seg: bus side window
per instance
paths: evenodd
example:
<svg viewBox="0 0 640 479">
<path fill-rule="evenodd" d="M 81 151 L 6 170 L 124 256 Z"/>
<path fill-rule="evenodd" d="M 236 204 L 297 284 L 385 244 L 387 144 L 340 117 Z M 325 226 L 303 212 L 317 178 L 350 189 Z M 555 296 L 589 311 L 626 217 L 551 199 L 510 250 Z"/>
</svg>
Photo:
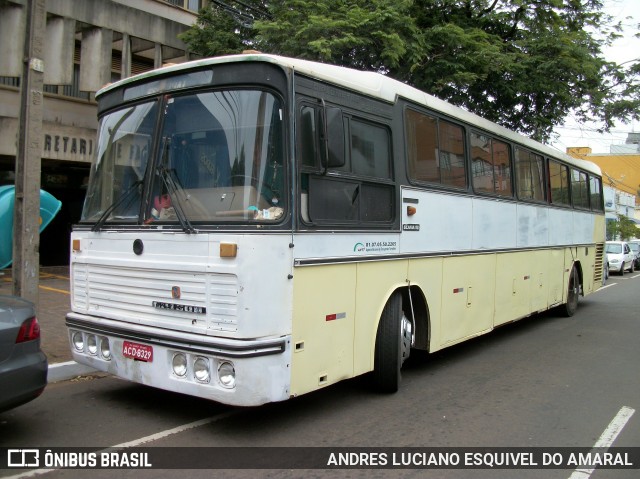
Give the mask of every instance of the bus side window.
<svg viewBox="0 0 640 479">
<path fill-rule="evenodd" d="M 544 174 L 543 157 L 523 148 L 516 147 L 515 161 L 516 165 L 516 178 L 518 198 L 524 200 L 545 201 Z"/>
<path fill-rule="evenodd" d="M 340 223 L 357 221 L 359 219 L 360 197 L 360 186 L 357 182 L 340 180 L 338 179 L 312 175 L 309 179 L 309 216 L 313 221 L 322 222 L 335 222 Z"/>
<path fill-rule="evenodd" d="M 601 182 L 599 178 L 589 175 L 589 181 L 590 201 L 591 209 L 597 211 L 604 211 L 602 192 L 601 191 Z"/>
<path fill-rule="evenodd" d="M 300 164 L 303 167 L 317 168 L 319 166 L 318 162 L 319 154 L 317 142 L 319 137 L 317 118 L 317 109 L 310 106 L 303 105 L 300 112 L 299 133 L 299 142 Z"/>
<path fill-rule="evenodd" d="M 464 132 L 461 126 L 409 109 L 405 113 L 407 153 L 410 179 L 414 181 L 440 184 L 464 189 L 467 185 Z"/>
<path fill-rule="evenodd" d="M 572 169 L 571 172 L 571 194 L 574 207 L 581 208 L 589 208 L 588 185 L 587 174 L 578 170 Z"/>
<path fill-rule="evenodd" d="M 300 110 L 297 132 L 297 142 L 298 162 L 302 171 L 300 188 L 301 200 L 301 214 L 303 221 L 310 224 L 311 220 L 309 213 L 309 174 L 304 171 L 319 171 L 319 152 L 318 143 L 319 137 L 317 109 L 315 107 L 303 104 Z"/>
<path fill-rule="evenodd" d="M 549 171 L 549 178 L 551 202 L 553 204 L 570 206 L 571 202 L 569 194 L 569 182 L 568 167 L 558 162 L 549 159 L 548 165 Z"/>
<path fill-rule="evenodd" d="M 356 117 L 340 108 L 329 106 L 321 107 L 317 101 L 316 104 L 299 103 L 297 125 L 297 160 L 300 170 L 300 214 L 303 221 L 310 224 L 337 224 L 350 225 L 364 223 L 388 227 L 394 218 L 394 192 L 391 145 L 391 133 L 387 125 Z M 322 124 L 326 119 L 327 125 Z"/>
<path fill-rule="evenodd" d="M 471 140 L 472 173 L 474 191 L 478 192 L 494 194 L 504 196 L 512 196 L 511 177 L 511 161 L 509 145 L 491 137 L 473 131 L 470 136 Z"/>
</svg>

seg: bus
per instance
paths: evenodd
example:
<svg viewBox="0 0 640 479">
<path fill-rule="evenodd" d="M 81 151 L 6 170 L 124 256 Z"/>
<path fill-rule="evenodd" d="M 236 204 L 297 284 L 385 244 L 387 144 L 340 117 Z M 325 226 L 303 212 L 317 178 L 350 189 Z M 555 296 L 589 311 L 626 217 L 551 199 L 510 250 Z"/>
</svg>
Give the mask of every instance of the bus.
<svg viewBox="0 0 640 479">
<path fill-rule="evenodd" d="M 489 332 L 504 324 L 554 308 L 571 317 L 580 299 L 602 287 L 605 224 L 601 171 L 592 163 L 576 160 L 384 75 L 267 54 L 250 53 L 198 60 L 154 70 L 108 85 L 97 93 L 99 125 L 98 142 L 81 219 L 72 231 L 70 264 L 71 310 L 65 318 L 74 361 L 131 381 L 233 405 L 252 406 L 289 399 L 367 373 L 378 391 L 398 391 L 403 364 L 414 350 L 434 352 Z"/>
</svg>

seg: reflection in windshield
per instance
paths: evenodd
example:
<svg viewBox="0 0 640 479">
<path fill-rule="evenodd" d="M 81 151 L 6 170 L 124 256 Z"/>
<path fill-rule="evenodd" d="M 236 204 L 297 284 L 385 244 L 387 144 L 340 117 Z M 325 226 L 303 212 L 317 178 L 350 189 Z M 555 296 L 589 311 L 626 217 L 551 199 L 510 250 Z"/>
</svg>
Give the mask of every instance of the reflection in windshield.
<svg viewBox="0 0 640 479">
<path fill-rule="evenodd" d="M 92 170 L 82 221 L 95 223 L 97 230 L 104 224 L 132 223 L 142 224 L 177 223 L 186 231 L 192 229 L 192 223 L 207 224 L 230 222 L 276 222 L 283 218 L 286 198 L 284 187 L 283 111 L 279 100 L 269 92 L 248 90 L 231 90 L 167 97 L 161 109 L 157 101 L 140 104 L 107 114 L 101 119 L 96 163 Z M 153 165 L 147 166 L 152 148 L 157 151 Z M 159 113 L 162 130 L 157 131 Z"/>
<path fill-rule="evenodd" d="M 283 217 L 283 180 L 282 111 L 279 101 L 271 94 L 259 91 L 237 90 L 204 93 L 170 98 L 167 103 L 162 134 L 162 147 L 158 165 L 171 172 L 181 194 L 176 198 L 176 192 L 167 191 L 161 180 L 154 183 L 152 204 L 146 222 L 175 220 L 177 206 L 181 208 L 189 220 L 196 222 L 245 221 L 249 220 L 276 221 Z"/>
<path fill-rule="evenodd" d="M 100 122 L 98 148 L 96 162 L 92 167 L 90 181 L 82 216 L 83 221 L 96 220 L 100 223 L 111 221 L 138 222 L 142 192 L 142 185 L 146 170 L 157 112 L 156 101 L 127 108 L 103 117 Z"/>
</svg>

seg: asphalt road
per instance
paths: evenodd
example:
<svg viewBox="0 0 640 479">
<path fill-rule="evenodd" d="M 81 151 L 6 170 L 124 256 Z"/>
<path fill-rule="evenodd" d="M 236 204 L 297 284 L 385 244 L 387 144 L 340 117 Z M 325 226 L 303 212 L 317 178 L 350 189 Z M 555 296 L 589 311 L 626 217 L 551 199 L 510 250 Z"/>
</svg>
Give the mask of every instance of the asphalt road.
<svg viewBox="0 0 640 479">
<path fill-rule="evenodd" d="M 120 445 L 163 447 L 355 447 L 425 447 L 592 447 L 604 437 L 613 438 L 614 447 L 640 447 L 640 412 L 640 391 L 640 313 L 640 274 L 610 277 L 607 287 L 581 301 L 575 317 L 565 318 L 549 313 L 508 325 L 484 336 L 429 356 L 413 354 L 404 369 L 400 393 L 381 396 L 370 391 L 366 378 L 357 378 L 290 401 L 253 408 L 237 408 L 132 384 L 103 374 L 50 384 L 39 399 L 0 415 L 0 447 L 89 447 L 97 449 Z M 46 478 L 115 477 L 155 478 L 174 477 L 297 477 L 570 478 L 574 469 L 472 470 L 379 469 L 303 470 L 290 468 L 274 470 L 130 470 L 59 470 L 34 472 Z M 640 469 L 597 469 L 579 478 L 638 478 Z M 16 470 L 0 470 L 0 477 L 33 477 Z M 628 416 L 621 422 L 621 411 Z M 611 427 L 620 435 L 613 437 Z"/>
</svg>

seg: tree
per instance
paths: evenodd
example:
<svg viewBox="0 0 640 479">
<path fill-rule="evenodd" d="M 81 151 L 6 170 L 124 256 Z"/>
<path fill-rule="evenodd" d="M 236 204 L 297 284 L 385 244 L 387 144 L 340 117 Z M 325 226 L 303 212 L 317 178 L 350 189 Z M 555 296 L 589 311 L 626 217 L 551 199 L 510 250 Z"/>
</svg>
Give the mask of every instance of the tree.
<svg viewBox="0 0 640 479">
<path fill-rule="evenodd" d="M 251 48 L 252 40 L 256 33 L 253 28 L 254 16 L 250 13 L 235 9 L 231 6 L 223 6 L 211 1 L 208 8 L 203 9 L 199 12 L 197 23 L 191 28 L 179 36 L 188 45 L 191 51 L 202 56 L 213 56 L 239 53 L 247 48 Z"/>
<path fill-rule="evenodd" d="M 617 223 L 616 228 L 616 232 L 619 236 L 621 240 L 626 241 L 635 238 L 640 234 L 640 230 L 636 226 L 634 222 L 631 219 L 624 215 L 619 214 Z"/>
<path fill-rule="evenodd" d="M 555 126 L 561 123 L 571 111 L 581 120 L 601 120 L 610 129 L 616 116 L 621 119 L 638 118 L 637 107 L 640 103 L 640 86 L 637 73 L 625 73 L 623 68 L 604 60 L 601 49 L 618 37 L 619 25 L 613 25 L 610 18 L 602 12 L 602 0 L 416 0 L 416 22 L 425 37 L 426 53 L 422 59 L 425 67 L 411 73 L 411 81 L 417 86 L 496 122 L 540 140 L 549 139 Z"/>
<path fill-rule="evenodd" d="M 275 0 L 269 3 L 253 0 L 229 1 L 225 3 L 213 1 L 199 16 L 197 24 L 182 37 L 193 51 L 205 55 L 237 53 L 246 48 L 326 62 L 384 73 L 505 126 L 543 141 L 551 139 L 553 129 L 571 113 L 579 120 L 599 120 L 605 132 L 617 121 L 640 120 L 640 61 L 621 66 L 604 60 L 602 49 L 619 36 L 620 26 L 602 11 L 604 0 L 400 0 L 393 2 L 382 0 Z"/>
<path fill-rule="evenodd" d="M 398 0 L 392 3 L 387 0 L 316 1 L 299 0 L 295 1 L 278 1 L 271 4 L 272 19 L 256 21 L 255 27 L 257 31 L 260 48 L 266 51 L 366 70 L 384 72 L 400 68 L 401 62 L 413 57 L 410 48 L 411 44 L 419 41 L 418 32 L 410 15 L 411 0 Z"/>
</svg>

